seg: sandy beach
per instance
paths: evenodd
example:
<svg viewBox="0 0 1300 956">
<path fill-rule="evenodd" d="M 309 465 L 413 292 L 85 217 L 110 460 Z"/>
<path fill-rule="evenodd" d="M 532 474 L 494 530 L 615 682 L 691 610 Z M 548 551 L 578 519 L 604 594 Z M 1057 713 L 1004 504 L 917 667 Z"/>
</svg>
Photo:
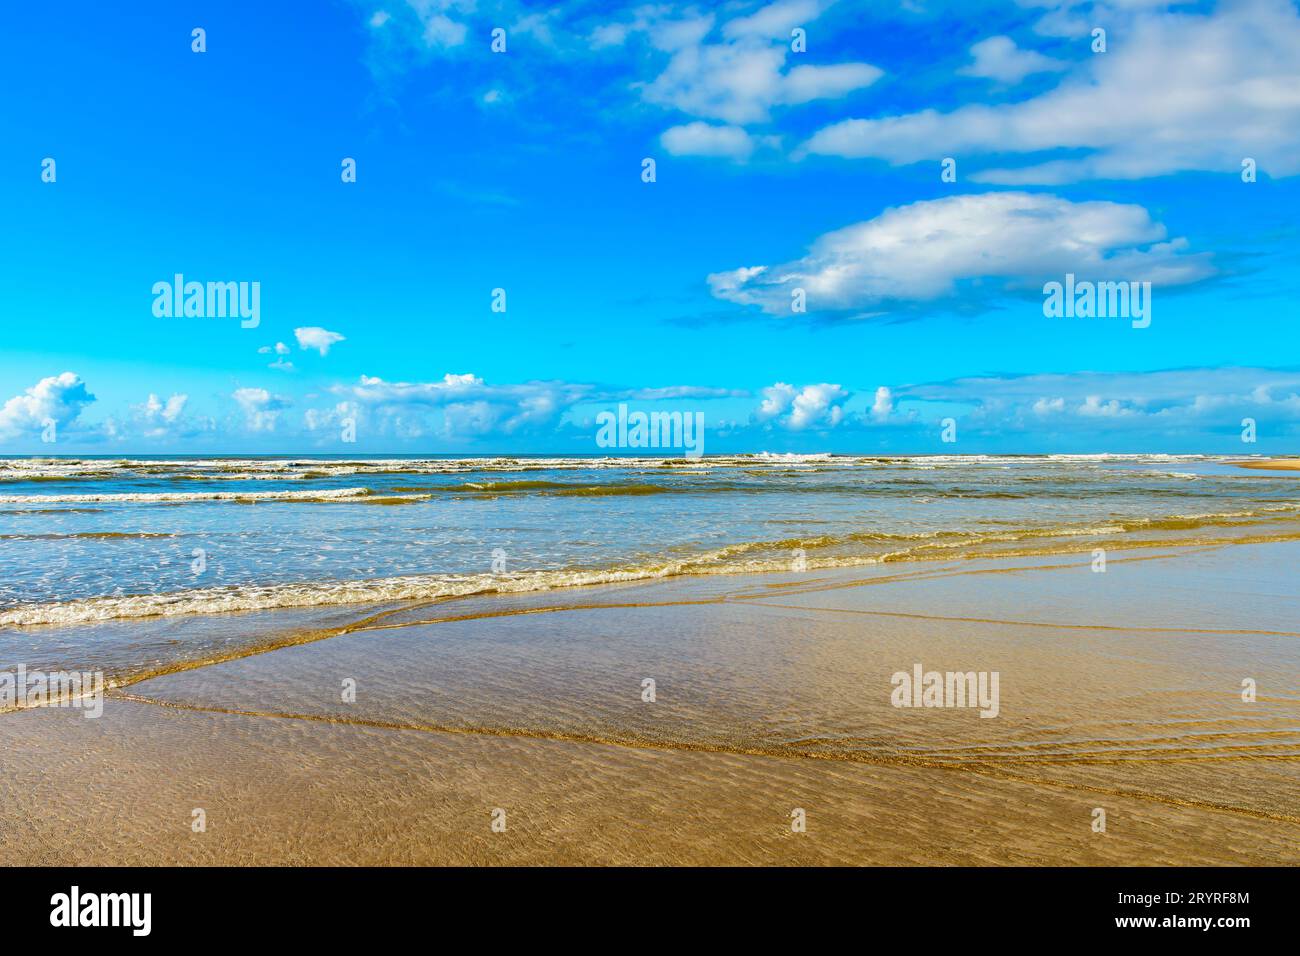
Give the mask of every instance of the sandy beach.
<svg viewBox="0 0 1300 956">
<path fill-rule="evenodd" d="M 1278 458 L 1259 461 L 1245 461 L 1236 463 L 1241 467 L 1251 469 L 1268 470 L 1293 471 L 1300 470 L 1300 458 Z"/>
<path fill-rule="evenodd" d="M 72 709 L 28 709 L 0 718 L 6 773 L 0 777 L 0 839 L 7 862 L 35 864 L 1263 864 L 1300 864 L 1300 598 L 1287 583 L 1300 553 L 1295 541 L 1191 548 L 1141 548 L 1111 552 L 1105 573 L 1094 572 L 1089 553 L 874 566 L 798 573 L 701 577 L 393 606 L 368 613 L 334 607 L 329 628 L 316 618 L 304 641 L 140 681 L 110 692 L 99 720 Z M 998 672 L 1000 697 L 994 718 L 971 707 L 894 707 L 890 676 L 917 666 L 941 672 Z M 231 629 L 272 628 L 270 613 L 221 617 Z M 213 627 L 211 620 L 178 620 L 170 628 Z M 1257 699 L 1242 700 L 1245 679 L 1257 681 Z"/>
</svg>

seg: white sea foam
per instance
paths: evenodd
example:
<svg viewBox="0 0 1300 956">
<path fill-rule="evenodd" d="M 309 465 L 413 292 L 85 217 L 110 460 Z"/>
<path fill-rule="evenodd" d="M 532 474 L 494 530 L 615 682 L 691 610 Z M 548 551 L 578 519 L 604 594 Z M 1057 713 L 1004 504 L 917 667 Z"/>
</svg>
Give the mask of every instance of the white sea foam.
<svg viewBox="0 0 1300 956">
<path fill-rule="evenodd" d="M 338 489 L 240 492 L 187 492 L 27 495 L 0 495 L 0 504 L 15 504 L 34 505 L 76 503 L 177 503 L 213 500 L 224 501 L 284 501 L 288 500 L 311 501 L 343 501 L 365 499 L 374 494 L 370 489 L 363 487 Z M 386 495 L 378 496 L 387 499 L 412 500 L 426 500 L 430 495 Z"/>
<path fill-rule="evenodd" d="M 327 478 L 369 474 L 457 474 L 469 472 L 510 472 L 544 470 L 592 470 L 664 468 L 703 470 L 749 467 L 789 468 L 813 465 L 850 468 L 895 463 L 926 467 L 945 465 L 997 464 L 1143 462 L 1154 464 L 1237 461 L 1247 456 L 1170 455 L 1166 454 L 1063 454 L 1040 456 L 965 455 L 865 456 L 760 452 L 756 454 L 707 456 L 697 459 L 658 457 L 611 457 L 589 458 L 565 457 L 530 458 L 503 456 L 488 458 L 429 458 L 339 459 L 287 458 L 277 459 L 231 458 L 216 459 L 190 458 L 159 460 L 131 459 L 0 459 L 0 481 L 101 479 L 129 475 L 212 480 L 235 480 Z"/>
<path fill-rule="evenodd" d="M 115 620 L 339 605 L 421 601 L 494 593 L 522 593 L 588 585 L 642 581 L 681 575 L 743 574 L 790 571 L 792 547 L 807 549 L 806 567 L 810 570 L 860 566 L 908 560 L 988 557 L 1018 552 L 994 546 L 1022 543 L 1029 548 L 1018 553 L 1039 554 L 1078 550 L 1079 544 L 1065 544 L 1071 539 L 1121 536 L 1171 519 L 1213 525 L 1216 521 L 1297 512 L 1300 504 L 1286 503 L 1250 511 L 1208 513 L 1130 520 L 1124 524 L 1095 524 L 972 532 L 860 533 L 774 541 L 740 542 L 698 554 L 659 563 L 598 569 L 567 569 L 526 571 L 507 574 L 457 574 L 413 575 L 346 581 L 223 586 L 163 593 L 96 597 L 10 607 L 0 611 L 0 627 L 85 624 Z M 861 551 L 862 542 L 904 545 L 892 550 Z"/>
<path fill-rule="evenodd" d="M 0 613 L 0 627 L 83 624 L 115 620 L 353 604 L 379 604 L 397 601 L 415 601 L 490 593 L 519 593 L 582 585 L 636 581 L 685 573 L 686 561 L 651 567 L 585 571 L 540 571 L 503 575 L 430 575 L 325 583 L 304 583 L 196 589 L 162 594 L 99 597 L 11 608 Z M 765 570 L 757 561 L 750 570 Z"/>
</svg>

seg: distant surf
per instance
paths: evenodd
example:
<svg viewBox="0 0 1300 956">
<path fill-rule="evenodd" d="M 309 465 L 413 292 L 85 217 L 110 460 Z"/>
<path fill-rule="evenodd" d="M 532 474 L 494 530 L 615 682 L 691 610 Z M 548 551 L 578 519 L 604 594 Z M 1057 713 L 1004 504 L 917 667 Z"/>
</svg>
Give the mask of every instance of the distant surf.
<svg viewBox="0 0 1300 956">
<path fill-rule="evenodd" d="M 1243 471 L 1227 457 L 1198 455 L 874 456 L 762 453 L 701 458 L 457 457 L 0 458 L 0 627 L 19 628 L 276 609 L 443 599 L 477 594 L 533 591 L 681 575 L 754 573 L 926 560 L 1253 540 L 1289 540 L 1300 531 L 1300 500 L 1294 475 Z"/>
</svg>

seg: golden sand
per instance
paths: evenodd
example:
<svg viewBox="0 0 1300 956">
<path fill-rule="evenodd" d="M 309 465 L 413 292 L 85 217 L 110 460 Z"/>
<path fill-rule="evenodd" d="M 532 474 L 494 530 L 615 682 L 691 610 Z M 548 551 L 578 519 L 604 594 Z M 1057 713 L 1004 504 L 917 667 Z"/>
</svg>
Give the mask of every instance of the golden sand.
<svg viewBox="0 0 1300 956">
<path fill-rule="evenodd" d="M 34 709 L 0 716 L 0 845 L 10 863 L 551 864 L 1300 864 L 1300 598 L 1282 569 L 1295 566 L 1300 546 L 1276 543 L 1112 554 L 1105 573 L 1093 573 L 1089 554 L 727 578 L 699 578 L 443 603 L 357 617 L 355 626 L 138 682 L 110 696 L 98 721 L 70 709 Z M 920 663 L 926 670 L 999 672 L 999 715 L 987 719 L 971 708 L 894 707 L 890 676 Z M 1258 683 L 1257 700 L 1241 699 L 1246 678 Z M 806 833 L 790 827 L 797 809 L 807 818 Z M 195 809 L 204 810 L 205 832 L 192 830 Z M 343 700 L 344 681 L 355 681 L 355 701 Z M 504 832 L 491 828 L 497 810 L 504 811 Z"/>
<path fill-rule="evenodd" d="M 1235 462 L 1240 467 L 1252 469 L 1275 470 L 1285 470 L 1289 471 L 1300 470 L 1300 458 L 1280 458 L 1276 459 L 1258 460 Z"/>
</svg>

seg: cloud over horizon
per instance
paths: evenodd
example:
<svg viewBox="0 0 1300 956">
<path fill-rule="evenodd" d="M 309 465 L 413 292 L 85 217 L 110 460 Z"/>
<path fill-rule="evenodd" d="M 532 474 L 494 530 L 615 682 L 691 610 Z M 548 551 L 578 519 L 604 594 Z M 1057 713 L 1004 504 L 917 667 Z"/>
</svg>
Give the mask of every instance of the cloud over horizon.
<svg viewBox="0 0 1300 956">
<path fill-rule="evenodd" d="M 949 197 L 890 208 L 874 218 L 817 237 L 804 257 L 777 265 L 748 266 L 708 275 L 707 280 L 714 297 L 744 305 L 757 306 L 770 315 L 791 315 L 793 292 L 803 289 L 809 311 L 879 309 L 906 302 L 932 302 L 955 294 L 958 284 L 968 280 L 996 280 L 985 294 L 1008 290 L 1026 291 L 1071 272 L 1089 280 L 1149 281 L 1158 286 L 1184 285 L 1214 274 L 1207 255 L 1188 253 L 1185 239 L 1168 239 L 1166 229 L 1141 206 L 1099 201 L 1075 203 L 1055 196 L 1010 192 Z"/>
<path fill-rule="evenodd" d="M 40 433 L 48 422 L 53 422 L 58 430 L 63 430 L 75 422 L 83 409 L 96 401 L 95 395 L 90 394 L 82 378 L 69 370 L 60 374 L 46 377 L 27 389 L 23 394 L 8 399 L 0 409 L 0 437 L 11 438 L 27 433 Z"/>
</svg>

